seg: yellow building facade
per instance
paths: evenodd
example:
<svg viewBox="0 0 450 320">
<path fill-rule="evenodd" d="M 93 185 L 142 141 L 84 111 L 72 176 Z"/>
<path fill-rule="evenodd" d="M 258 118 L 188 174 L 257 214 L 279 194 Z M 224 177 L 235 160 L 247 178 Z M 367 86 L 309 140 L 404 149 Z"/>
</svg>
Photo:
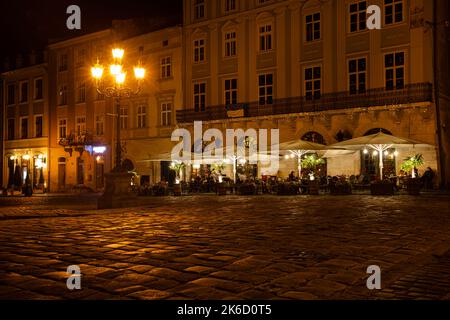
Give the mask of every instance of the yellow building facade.
<svg viewBox="0 0 450 320">
<path fill-rule="evenodd" d="M 414 139 L 437 147 L 433 150 L 398 150 L 399 156 L 391 160 L 390 174 L 398 174 L 402 160 L 413 153 L 423 153 L 426 162 L 421 171 L 429 167 L 439 172 L 436 109 L 433 87 L 433 35 L 426 21 L 433 21 L 433 1 L 411 0 L 385 1 L 381 0 L 367 1 L 342 0 L 330 1 L 255 0 L 247 1 L 206 1 L 186 0 L 184 5 L 184 108 L 177 116 L 179 125 L 193 132 L 193 121 L 203 121 L 204 130 L 217 127 L 225 134 L 225 129 L 280 129 L 280 142 L 298 139 L 305 139 L 329 145 L 344 139 L 354 138 L 382 130 L 397 136 Z M 329 175 L 356 175 L 365 172 L 375 174 L 374 159 L 366 158 L 361 152 L 353 155 L 328 160 L 327 169 Z M 382 30 L 367 30 L 365 12 L 369 4 L 377 4 L 382 10 Z M 257 175 L 280 175 L 285 177 L 296 168 L 295 160 L 281 161 L 279 172 L 271 172 L 259 167 Z"/>
<path fill-rule="evenodd" d="M 181 50 L 181 27 L 174 27 L 130 37 L 112 29 L 56 43 L 49 46 L 51 71 L 51 78 L 56 80 L 51 86 L 52 129 L 50 139 L 51 156 L 50 169 L 50 186 L 53 191 L 65 191 L 80 188 L 88 188 L 94 190 L 102 190 L 104 186 L 104 174 L 111 171 L 115 164 L 115 137 L 117 117 L 120 117 L 122 152 L 122 159 L 130 163 L 130 170 L 136 172 L 136 183 L 160 180 L 160 165 L 149 160 L 152 154 L 170 150 L 170 135 L 175 125 L 175 112 L 182 104 L 181 81 L 182 55 Z M 141 86 L 139 94 L 131 98 L 123 98 L 120 102 L 120 112 L 118 116 L 113 98 L 107 98 L 97 91 L 97 86 L 91 75 L 91 67 L 97 62 L 107 66 L 112 62 L 111 50 L 116 47 L 125 49 L 124 59 L 129 77 L 133 77 L 132 67 L 140 61 L 146 70 L 146 77 Z M 137 84 L 130 82 L 130 88 L 137 90 Z"/>
<path fill-rule="evenodd" d="M 48 165 L 49 155 L 48 143 L 49 129 L 49 118 L 47 64 L 42 63 L 20 68 L 1 74 L 4 86 L 3 90 L 4 94 L 3 131 L 3 188 L 20 190 L 21 186 L 28 182 L 32 184 L 36 190 L 45 191 L 49 180 L 49 169 Z"/>
</svg>

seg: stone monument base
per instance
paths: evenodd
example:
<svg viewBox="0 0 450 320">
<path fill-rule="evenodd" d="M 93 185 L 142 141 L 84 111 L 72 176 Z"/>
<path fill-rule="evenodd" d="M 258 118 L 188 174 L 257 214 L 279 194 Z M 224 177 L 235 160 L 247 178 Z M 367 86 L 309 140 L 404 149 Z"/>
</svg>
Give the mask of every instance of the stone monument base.
<svg viewBox="0 0 450 320">
<path fill-rule="evenodd" d="M 131 189 L 131 179 L 133 175 L 129 173 L 109 173 L 105 175 L 105 191 L 103 195 L 98 199 L 97 207 L 100 209 L 123 208 L 135 206 L 137 205 L 137 196 Z"/>
</svg>

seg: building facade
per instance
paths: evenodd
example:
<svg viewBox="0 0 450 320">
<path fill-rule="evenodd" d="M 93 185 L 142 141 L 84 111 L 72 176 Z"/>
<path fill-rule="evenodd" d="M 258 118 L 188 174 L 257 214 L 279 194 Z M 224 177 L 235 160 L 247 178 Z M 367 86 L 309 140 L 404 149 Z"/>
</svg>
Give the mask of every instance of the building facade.
<svg viewBox="0 0 450 320">
<path fill-rule="evenodd" d="M 114 157 L 116 145 L 114 135 L 118 116 L 120 117 L 122 149 L 122 158 L 127 161 L 130 170 L 137 172 L 136 183 L 156 181 L 161 177 L 160 165 L 149 160 L 151 156 L 169 147 L 170 135 L 175 124 L 175 112 L 182 104 L 181 79 L 182 58 L 181 49 L 181 27 L 174 27 L 130 37 L 125 30 L 117 31 L 112 29 L 56 43 L 49 46 L 51 88 L 50 93 L 51 120 L 53 124 L 50 135 L 51 160 L 50 165 L 50 186 L 53 191 L 66 191 L 74 188 L 85 187 L 95 190 L 101 190 L 104 185 L 104 175 L 114 167 Z M 132 78 L 132 66 L 140 61 L 147 71 L 146 77 L 141 86 L 139 94 L 131 98 L 123 98 L 120 102 L 121 107 L 118 115 L 114 101 L 97 91 L 97 86 L 91 75 L 91 67 L 98 62 L 107 67 L 112 61 L 111 50 L 117 46 L 125 50 L 124 60 L 127 65 L 128 77 Z M 137 84 L 127 81 L 132 89 L 137 89 Z"/>
<path fill-rule="evenodd" d="M 328 1 L 256 0 L 245 1 L 233 0 L 185 0 L 184 5 L 184 109 L 176 114 L 180 126 L 193 130 L 193 121 L 202 119 L 204 128 L 218 128 L 222 130 L 235 128 L 280 129 L 280 142 L 298 139 L 305 139 L 328 144 L 381 131 L 424 142 L 437 147 L 433 150 L 397 150 L 399 157 L 385 160 L 388 173 L 397 174 L 402 161 L 413 153 L 423 153 L 426 163 L 422 170 L 429 166 L 439 172 L 441 168 L 436 109 L 434 93 L 433 40 L 432 24 L 434 20 L 434 2 L 419 0 L 379 0 L 367 1 L 345 0 Z M 373 155 L 356 154 L 327 161 L 328 175 L 355 175 L 361 172 L 376 174 L 376 160 Z M 374 3 L 382 9 L 382 30 L 368 30 L 366 24 L 366 8 Z M 258 168 L 258 175 L 286 175 L 296 168 L 294 160 L 282 161 L 279 173 Z"/>
<path fill-rule="evenodd" d="M 48 164 L 49 156 L 48 142 L 49 130 L 48 80 L 47 63 L 42 63 L 5 72 L 1 75 L 3 83 L 3 112 L 3 163 L 2 167 L 3 179 L 3 187 L 13 187 L 18 188 L 27 182 L 32 183 L 36 190 L 44 191 L 47 187 L 49 176 Z"/>
</svg>

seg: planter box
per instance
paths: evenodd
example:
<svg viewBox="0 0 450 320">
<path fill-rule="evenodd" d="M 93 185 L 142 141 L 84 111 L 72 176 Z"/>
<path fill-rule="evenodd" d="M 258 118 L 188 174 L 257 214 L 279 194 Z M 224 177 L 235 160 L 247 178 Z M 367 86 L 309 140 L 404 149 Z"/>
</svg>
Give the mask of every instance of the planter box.
<svg viewBox="0 0 450 320">
<path fill-rule="evenodd" d="M 295 184 L 285 183 L 280 183 L 279 185 L 278 183 L 277 194 L 277 195 L 281 195 L 285 196 L 296 195 L 299 193 L 299 186 Z"/>
<path fill-rule="evenodd" d="M 308 185 L 309 186 L 308 191 L 309 191 L 309 195 L 319 195 L 319 182 L 317 181 L 310 181 Z"/>
<path fill-rule="evenodd" d="M 370 185 L 371 194 L 374 195 L 394 195 L 394 184 L 390 183 L 374 183 Z"/>
<path fill-rule="evenodd" d="M 181 184 L 175 184 L 173 188 L 173 190 L 174 196 L 181 196 L 182 193 Z"/>
<path fill-rule="evenodd" d="M 227 184 L 223 183 L 221 183 L 217 185 L 217 193 L 219 196 L 224 195 L 228 194 L 227 193 Z"/>
<path fill-rule="evenodd" d="M 255 195 L 256 191 L 256 187 L 253 185 L 249 184 L 247 185 L 241 185 L 239 188 L 239 193 L 242 195 Z"/>
<path fill-rule="evenodd" d="M 420 180 L 418 179 L 410 179 L 406 182 L 407 192 L 410 195 L 420 195 L 421 185 Z"/>
<path fill-rule="evenodd" d="M 352 194 L 352 190 L 350 184 L 341 184 L 337 185 L 330 185 L 330 193 L 333 195 L 350 195 Z"/>
</svg>

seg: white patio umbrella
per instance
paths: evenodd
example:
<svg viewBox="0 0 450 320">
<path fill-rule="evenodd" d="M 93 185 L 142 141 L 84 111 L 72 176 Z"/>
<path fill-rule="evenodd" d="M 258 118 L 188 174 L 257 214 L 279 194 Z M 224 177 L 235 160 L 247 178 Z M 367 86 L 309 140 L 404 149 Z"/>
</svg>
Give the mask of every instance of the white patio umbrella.
<svg viewBox="0 0 450 320">
<path fill-rule="evenodd" d="M 370 148 L 376 151 L 377 155 L 379 156 L 379 160 L 380 178 L 383 179 L 383 155 L 385 151 L 396 146 L 431 147 L 431 145 L 418 141 L 410 139 L 398 137 L 380 132 L 375 134 L 352 139 L 337 143 L 328 147 L 334 149 L 339 148 L 337 149 L 359 150 L 363 148 Z"/>
<path fill-rule="evenodd" d="M 280 143 L 278 147 L 279 147 L 280 153 L 286 153 L 287 151 L 286 158 L 293 157 L 291 158 L 297 157 L 298 165 L 298 172 L 300 178 L 301 172 L 302 168 L 301 163 L 301 159 L 303 155 L 313 152 L 326 150 L 328 147 L 324 145 L 308 141 L 302 140 L 292 140 L 284 143 Z"/>
</svg>

